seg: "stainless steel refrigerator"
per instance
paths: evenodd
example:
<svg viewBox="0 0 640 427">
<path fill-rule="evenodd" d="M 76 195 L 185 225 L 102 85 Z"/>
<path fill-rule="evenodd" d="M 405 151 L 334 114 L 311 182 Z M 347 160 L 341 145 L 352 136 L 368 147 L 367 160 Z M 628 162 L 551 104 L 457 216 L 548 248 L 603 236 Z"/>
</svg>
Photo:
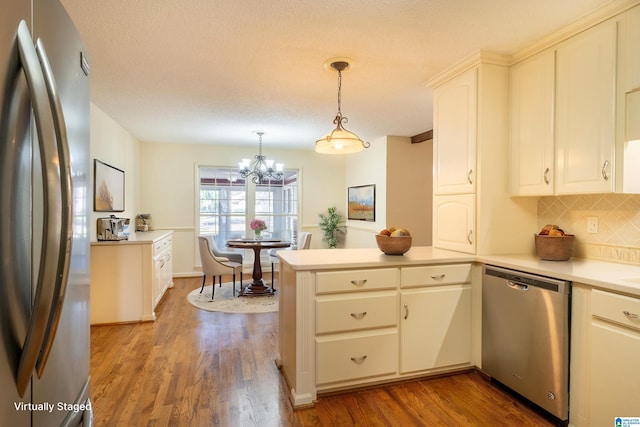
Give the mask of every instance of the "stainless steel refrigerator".
<svg viewBox="0 0 640 427">
<path fill-rule="evenodd" d="M 92 420 L 89 396 L 89 239 L 88 233 L 89 159 L 89 69 L 85 49 L 71 20 L 58 0 L 2 0 L 0 13 L 0 237 L 0 426 L 31 426 L 90 425 Z"/>
</svg>

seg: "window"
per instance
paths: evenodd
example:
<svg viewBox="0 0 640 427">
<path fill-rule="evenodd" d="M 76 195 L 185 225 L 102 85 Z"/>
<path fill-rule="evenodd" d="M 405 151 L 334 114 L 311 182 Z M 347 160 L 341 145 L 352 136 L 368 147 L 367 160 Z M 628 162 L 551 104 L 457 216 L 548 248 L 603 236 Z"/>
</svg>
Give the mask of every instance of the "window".
<svg viewBox="0 0 640 427">
<path fill-rule="evenodd" d="M 247 194 L 245 181 L 235 169 L 227 168 L 199 167 L 200 182 L 199 195 L 199 234 L 214 234 L 217 246 L 224 249 L 226 240 L 243 237 L 246 231 L 247 207 L 246 199 Z"/>
<path fill-rule="evenodd" d="M 282 181 L 267 180 L 255 185 L 248 179 L 242 178 L 236 168 L 222 167 L 200 166 L 198 170 L 199 180 L 199 234 L 214 234 L 216 243 L 220 248 L 224 248 L 228 239 L 254 236 L 249 224 L 254 217 L 264 220 L 268 229 L 262 233 L 265 238 L 288 240 L 294 243 L 297 236 L 298 212 L 298 170 L 284 170 Z"/>
<path fill-rule="evenodd" d="M 297 171 L 285 170 L 283 179 L 280 181 L 267 181 L 256 185 L 255 194 L 255 217 L 264 220 L 267 225 L 265 236 L 282 240 L 288 240 L 294 242 L 297 235 L 298 203 L 298 187 L 297 182 L 298 180 Z"/>
</svg>

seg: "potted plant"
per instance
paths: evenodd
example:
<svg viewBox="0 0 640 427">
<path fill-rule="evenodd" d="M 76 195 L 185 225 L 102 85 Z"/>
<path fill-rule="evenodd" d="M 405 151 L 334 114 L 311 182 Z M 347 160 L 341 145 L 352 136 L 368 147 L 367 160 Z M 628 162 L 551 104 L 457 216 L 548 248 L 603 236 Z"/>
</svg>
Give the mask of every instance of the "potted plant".
<svg viewBox="0 0 640 427">
<path fill-rule="evenodd" d="M 323 240 L 326 241 L 330 248 L 336 248 L 338 243 L 336 232 L 338 231 L 339 225 L 343 220 L 343 217 L 337 211 L 336 207 L 331 207 L 327 209 L 327 214 L 319 213 L 320 219 L 319 226 L 322 231 L 323 235 Z"/>
</svg>

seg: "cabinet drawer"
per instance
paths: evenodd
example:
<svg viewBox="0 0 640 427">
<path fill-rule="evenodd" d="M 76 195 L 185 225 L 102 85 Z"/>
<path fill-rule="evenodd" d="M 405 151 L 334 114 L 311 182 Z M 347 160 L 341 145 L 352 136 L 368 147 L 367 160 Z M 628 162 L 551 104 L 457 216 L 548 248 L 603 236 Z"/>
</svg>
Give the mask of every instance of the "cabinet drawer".
<svg viewBox="0 0 640 427">
<path fill-rule="evenodd" d="M 316 333 L 320 334 L 395 326 L 397 322 L 397 292 L 384 292 L 363 297 L 358 294 L 335 296 L 321 296 L 316 298 Z"/>
<path fill-rule="evenodd" d="M 439 285 L 465 283 L 470 282 L 471 264 L 457 264 L 453 265 L 443 265 L 401 268 L 401 287 L 406 287 L 432 285 Z"/>
<path fill-rule="evenodd" d="M 640 299 L 597 290 L 592 290 L 592 315 L 633 328 L 640 329 Z"/>
<path fill-rule="evenodd" d="M 154 255 L 156 255 L 161 252 L 170 248 L 172 243 L 172 236 L 168 236 L 154 243 Z"/>
<path fill-rule="evenodd" d="M 317 338 L 317 383 L 322 384 L 396 373 L 398 364 L 398 333 L 394 330 L 388 332 L 356 336 L 349 334 L 339 338 L 327 338 L 323 337 Z"/>
<path fill-rule="evenodd" d="M 325 293 L 338 292 L 361 291 L 396 288 L 398 281 L 398 269 L 393 268 L 391 269 L 375 269 L 355 270 L 331 272 L 321 272 L 316 274 L 316 291 L 318 294 Z"/>
</svg>

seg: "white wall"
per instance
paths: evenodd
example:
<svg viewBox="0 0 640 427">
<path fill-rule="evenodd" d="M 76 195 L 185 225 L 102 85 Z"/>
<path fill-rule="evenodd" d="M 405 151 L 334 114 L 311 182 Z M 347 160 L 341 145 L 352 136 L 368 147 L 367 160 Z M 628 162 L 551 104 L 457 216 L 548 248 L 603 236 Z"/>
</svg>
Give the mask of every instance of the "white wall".
<svg viewBox="0 0 640 427">
<path fill-rule="evenodd" d="M 345 167 L 345 187 L 375 184 L 376 205 L 375 221 L 347 221 L 347 232 L 345 238 L 345 247 L 376 247 L 375 234 L 381 229 L 386 227 L 387 181 L 386 175 L 387 149 L 387 138 L 383 137 L 369 142 L 371 147 L 358 153 L 347 156 Z M 347 195 L 338 207 L 342 214 L 347 218 Z"/>
<path fill-rule="evenodd" d="M 389 136 L 387 144 L 387 201 L 386 210 L 387 226 L 401 227 L 410 231 L 413 237 L 412 242 L 413 246 L 432 246 L 432 209 L 433 179 L 432 169 L 433 159 L 433 141 L 429 140 L 420 143 L 412 144 L 410 138 L 406 137 Z"/>
<path fill-rule="evenodd" d="M 374 235 L 383 228 L 394 226 L 408 229 L 412 233 L 414 246 L 431 246 L 432 224 L 432 142 L 428 141 L 418 144 L 411 144 L 409 137 L 387 136 L 371 142 L 370 148 L 349 156 L 346 162 L 346 187 L 372 184 L 376 184 L 376 207 L 375 222 L 347 221 L 347 232 L 344 247 L 376 247 Z M 347 208 L 345 203 L 344 211 L 345 217 Z"/>
<path fill-rule="evenodd" d="M 143 213 L 152 214 L 153 228 L 174 230 L 174 272 L 176 276 L 193 275 L 199 264 L 196 242 L 197 223 L 196 174 L 198 165 L 219 166 L 233 166 L 242 158 L 252 158 L 257 152 L 257 147 L 244 147 L 140 142 L 95 105 L 91 103 L 91 156 L 125 171 L 125 211 L 114 215 L 132 219 L 132 233 L 135 228 L 135 215 Z M 371 147 L 357 154 L 342 156 L 321 155 L 311 151 L 271 149 L 267 146 L 263 150 L 267 157 L 284 163 L 286 168 L 300 169 L 301 195 L 300 230 L 313 233 L 311 248 L 326 248 L 318 223 L 318 215 L 334 205 L 346 219 L 347 211 L 347 186 L 376 184 L 376 222 L 347 221 L 347 232 L 342 247 L 375 247 L 374 233 L 387 226 L 387 210 L 392 211 L 398 226 L 404 226 L 417 233 L 418 227 L 397 211 L 398 200 L 414 198 L 416 189 L 423 186 L 414 176 L 423 160 L 415 154 L 424 147 L 411 146 L 404 137 L 383 137 L 371 142 Z M 96 218 L 110 215 L 103 212 L 93 212 L 91 216 L 91 239 L 96 241 Z M 387 200 L 387 179 L 391 180 L 395 188 Z M 430 214 L 430 208 L 416 215 L 420 220 Z M 396 165 L 387 169 L 388 155 Z"/>
<path fill-rule="evenodd" d="M 153 229 L 170 229 L 174 231 L 174 271 L 176 276 L 193 274 L 199 262 L 196 243 L 197 224 L 196 207 L 197 169 L 198 165 L 219 166 L 235 166 L 241 158 L 253 158 L 259 147 L 211 146 L 207 145 L 177 144 L 142 142 L 140 151 L 141 189 L 139 212 L 152 214 Z M 311 248 L 327 247 L 321 240 L 321 234 L 318 228 L 318 214 L 334 204 L 341 210 L 346 204 L 346 188 L 344 184 L 345 160 L 342 156 L 330 156 L 317 154 L 311 151 L 272 149 L 267 146 L 263 147 L 263 151 L 267 158 L 276 160 L 285 164 L 285 168 L 299 169 L 301 174 L 301 195 L 300 230 L 313 232 Z"/>
<path fill-rule="evenodd" d="M 96 223 L 98 217 L 107 217 L 112 214 L 131 219 L 131 230 L 135 230 L 135 216 L 138 212 L 140 173 L 139 163 L 140 153 L 140 143 L 98 107 L 91 102 L 90 107 L 90 153 L 92 161 L 96 159 L 125 171 L 125 212 L 93 212 L 93 198 L 90 202 L 91 213 L 90 218 L 90 235 L 91 241 L 96 241 Z M 91 197 L 93 197 L 93 186 L 94 172 L 92 163 L 91 184 Z"/>
</svg>

